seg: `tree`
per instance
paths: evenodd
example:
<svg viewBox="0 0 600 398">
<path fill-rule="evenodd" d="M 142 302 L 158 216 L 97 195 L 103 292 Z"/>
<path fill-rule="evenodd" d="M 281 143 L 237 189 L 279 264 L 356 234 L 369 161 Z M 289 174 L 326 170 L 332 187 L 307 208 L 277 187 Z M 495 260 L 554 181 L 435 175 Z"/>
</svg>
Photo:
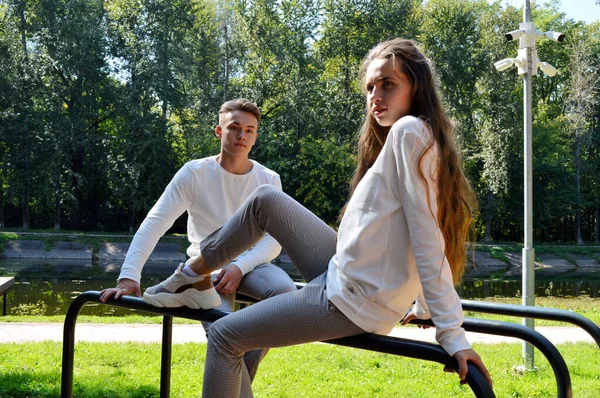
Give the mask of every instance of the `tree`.
<svg viewBox="0 0 600 398">
<path fill-rule="evenodd" d="M 511 56 L 512 47 L 506 45 L 502 32 L 509 31 L 519 22 L 520 14 L 514 7 L 508 7 L 503 11 L 498 4 L 488 5 L 480 4 L 483 8 L 478 19 L 481 33 L 478 45 L 485 59 L 484 68 L 479 79 L 476 83 L 476 90 L 471 111 L 473 116 L 476 141 L 472 155 L 464 159 L 480 199 L 480 228 L 482 228 L 483 241 L 487 242 L 491 240 L 495 220 L 510 211 L 501 205 L 506 201 L 498 200 L 498 196 L 508 196 L 512 190 L 522 185 L 514 186 L 511 175 L 518 174 L 514 165 L 522 163 L 520 140 L 522 113 L 521 108 L 522 98 L 521 83 L 514 72 L 500 73 L 493 67 L 493 63 L 501 59 Z M 497 228 L 497 237 L 501 236 L 502 232 L 501 228 Z"/>
<path fill-rule="evenodd" d="M 569 49 L 571 54 L 571 60 L 569 67 L 571 74 L 571 80 L 567 92 L 567 99 L 565 105 L 566 116 L 573 134 L 574 150 L 574 161 L 577 196 L 576 221 L 576 242 L 580 245 L 584 244 L 581 232 L 581 214 L 582 206 L 581 183 L 582 163 L 581 152 L 584 141 L 589 134 L 591 118 L 594 114 L 595 108 L 598 102 L 598 84 L 600 80 L 591 58 L 592 47 L 588 36 L 585 31 L 577 30 L 570 31 Z"/>
</svg>

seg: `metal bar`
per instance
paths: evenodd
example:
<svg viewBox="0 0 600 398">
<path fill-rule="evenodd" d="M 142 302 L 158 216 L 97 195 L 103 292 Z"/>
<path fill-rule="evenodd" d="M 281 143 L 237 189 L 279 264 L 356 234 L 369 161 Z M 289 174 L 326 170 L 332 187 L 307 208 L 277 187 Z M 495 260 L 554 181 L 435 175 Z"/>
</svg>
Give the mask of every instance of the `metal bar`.
<svg viewBox="0 0 600 398">
<path fill-rule="evenodd" d="M 439 345 L 430 343 L 389 336 L 373 334 L 364 334 L 325 341 L 327 343 L 357 348 L 384 353 L 437 362 L 449 367 L 458 372 L 458 365 L 455 359 L 449 356 Z M 477 367 L 470 363 L 467 377 L 467 382 L 477 397 L 495 397 L 493 390 Z"/>
<path fill-rule="evenodd" d="M 600 348 L 600 327 L 590 320 L 582 315 L 565 310 L 550 308 L 533 307 L 508 304 L 500 304 L 469 300 L 461 300 L 462 307 L 464 311 L 473 311 L 493 314 L 515 316 L 529 318 L 544 319 L 554 321 L 568 322 L 580 327 L 590 334 Z"/>
<path fill-rule="evenodd" d="M 534 307 L 510 304 L 501 304 L 479 301 L 462 299 L 461 303 L 464 311 L 480 312 L 494 314 L 540 319 L 570 323 L 580 327 L 590 334 L 600 348 L 600 327 L 589 319 L 579 314 L 569 311 L 560 309 L 552 308 Z M 257 301 L 250 297 L 238 294 L 235 299 L 251 303 Z M 307 283 L 295 282 L 296 288 L 301 289 Z"/>
<path fill-rule="evenodd" d="M 5 316 L 7 311 L 7 302 L 6 293 L 4 293 L 3 296 L 3 316 Z"/>
<path fill-rule="evenodd" d="M 145 303 L 142 299 L 128 296 L 122 297 L 118 300 L 111 299 L 104 303 L 100 303 L 100 291 L 89 291 L 81 294 L 75 298 L 66 315 L 63 341 L 63 360 L 61 394 L 61 398 L 71 398 L 73 393 L 74 328 L 77 316 L 82 306 L 88 302 L 95 302 L 108 305 L 139 310 L 171 317 L 176 316 L 193 320 L 213 322 L 229 313 L 218 310 L 195 310 L 184 307 L 176 308 L 163 308 L 155 307 Z M 329 341 L 329 343 L 349 346 L 437 362 L 456 369 L 458 364 L 440 346 L 424 342 L 379 335 L 365 334 Z M 491 398 L 495 396 L 486 379 L 476 367 L 470 364 L 467 382 L 477 397 Z M 166 332 L 163 322 L 163 334 Z M 166 339 L 163 335 L 163 343 Z M 167 333 L 171 333 L 170 329 Z"/>
<path fill-rule="evenodd" d="M 563 357 L 553 344 L 544 336 L 538 332 L 523 325 L 497 321 L 465 318 L 462 326 L 466 331 L 487 334 L 500 335 L 517 338 L 529 343 L 537 348 L 548 360 L 554 372 L 557 385 L 557 396 L 560 398 L 572 398 L 572 393 L 571 378 L 566 364 Z M 421 325 L 430 326 L 435 326 L 431 320 L 414 320 L 410 323 Z"/>
<path fill-rule="evenodd" d="M 173 320 L 172 316 L 164 315 L 163 320 L 162 350 L 161 357 L 161 372 L 160 395 L 161 398 L 169 398 L 170 394 L 171 365 L 172 351 L 172 330 Z"/>
<path fill-rule="evenodd" d="M 62 364 L 61 387 L 61 398 L 71 398 L 73 395 L 73 377 L 74 357 L 75 335 L 75 328 L 78 314 L 85 303 L 91 300 L 89 295 L 78 295 L 73 301 L 69 307 L 65 318 L 63 332 L 63 345 Z M 97 296 L 99 301 L 99 293 Z"/>
<path fill-rule="evenodd" d="M 532 48 L 528 46 L 526 49 L 526 65 L 524 77 L 524 170 L 524 247 L 522 250 L 522 286 L 523 290 L 522 299 L 523 306 L 535 306 L 535 265 L 534 261 L 535 257 L 535 250 L 533 246 L 533 191 L 532 187 L 533 183 L 532 172 L 532 87 L 533 69 Z M 533 346 L 527 343 L 523 343 L 522 353 L 526 369 L 534 369 L 534 353 Z M 524 23 L 531 23 L 531 13 L 529 0 L 525 0 L 524 9 Z M 535 326 L 533 318 L 524 318 L 522 321 L 524 325 L 533 330 Z M 535 39 L 533 42 L 533 48 L 535 48 Z M 523 39 L 519 40 L 522 44 Z"/>
</svg>

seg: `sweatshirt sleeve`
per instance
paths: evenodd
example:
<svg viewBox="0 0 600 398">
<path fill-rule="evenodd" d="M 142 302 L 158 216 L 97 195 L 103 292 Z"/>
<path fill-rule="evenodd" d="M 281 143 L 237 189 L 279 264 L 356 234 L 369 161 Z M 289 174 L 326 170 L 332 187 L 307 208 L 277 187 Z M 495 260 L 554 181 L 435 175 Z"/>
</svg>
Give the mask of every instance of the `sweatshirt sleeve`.
<svg viewBox="0 0 600 398">
<path fill-rule="evenodd" d="M 253 270 L 257 266 L 261 264 L 268 263 L 279 255 L 281 251 L 281 246 L 270 234 L 265 233 L 263 237 L 250 249 L 246 251 L 236 258 L 232 263 L 238 266 L 242 272 L 242 276 Z M 273 182 L 273 184 L 277 189 L 282 190 L 282 185 L 278 174 Z"/>
<path fill-rule="evenodd" d="M 422 291 L 417 297 L 411 311 L 418 319 L 430 319 L 431 315 L 428 307 L 423 295 Z"/>
<path fill-rule="evenodd" d="M 422 122 L 414 118 L 403 118 L 395 124 L 390 132 L 394 140 L 393 150 L 399 180 L 391 183 L 397 187 L 399 197 L 407 222 L 411 245 L 422 287 L 422 293 L 436 328 L 436 339 L 449 354 L 453 355 L 457 352 L 471 347 L 466 338 L 464 330 L 461 326 L 463 322 L 463 314 L 459 298 L 454 288 L 452 274 L 444 252 L 444 241 L 432 212 L 436 214 L 435 190 L 431 176 L 436 154 L 435 148 L 429 149 L 421 163 L 423 174 L 427 179 L 427 187 L 419 175 L 418 166 L 418 158 L 426 145 L 429 133 Z M 427 190 L 429 190 L 429 202 L 432 206 L 428 206 Z"/>
<path fill-rule="evenodd" d="M 132 241 L 123 264 L 121 270 L 118 280 L 125 278 L 140 282 L 143 266 L 154 249 L 158 241 L 173 224 L 187 209 L 190 205 L 192 200 L 194 190 L 193 175 L 187 164 L 179 170 L 166 188 L 161 196 L 152 208 L 142 223 L 135 235 Z"/>
</svg>

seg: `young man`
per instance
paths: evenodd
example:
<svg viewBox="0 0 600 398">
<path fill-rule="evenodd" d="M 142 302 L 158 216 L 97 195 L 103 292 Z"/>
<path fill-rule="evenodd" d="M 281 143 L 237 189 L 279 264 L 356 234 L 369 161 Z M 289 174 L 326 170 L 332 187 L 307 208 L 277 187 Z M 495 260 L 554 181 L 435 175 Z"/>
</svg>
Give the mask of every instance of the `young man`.
<svg viewBox="0 0 600 398">
<path fill-rule="evenodd" d="M 118 300 L 123 294 L 141 296 L 140 284 L 142 268 L 160 238 L 183 212 L 188 211 L 187 235 L 190 242 L 187 253 L 190 258 L 200 255 L 200 242 L 221 226 L 259 185 L 266 184 L 272 185 L 281 191 L 281 182 L 278 174 L 249 158 L 249 153 L 258 138 L 257 130 L 261 115 L 257 106 L 246 99 L 234 99 L 223 104 L 219 111 L 219 123 L 214 132 L 221 142 L 221 149 L 218 155 L 187 162 L 175 175 L 136 233 L 126 256 L 116 287 L 103 290 L 101 296 L 103 302 L 114 296 Z M 146 289 L 143 300 L 153 305 L 163 307 L 213 308 L 221 304 L 219 310 L 232 311 L 236 291 L 260 300 L 296 289 L 292 280 L 282 269 L 270 263 L 281 251 L 279 243 L 266 233 L 256 245 L 238 257 L 214 277 L 216 291 L 205 287 L 208 280 L 197 284 L 198 276 L 182 263 L 171 277 L 159 285 Z M 258 364 L 266 353 L 266 349 L 246 353 L 245 361 L 250 379 L 254 377 Z M 185 294 L 173 294 L 177 291 Z M 211 324 L 202 324 L 207 328 Z"/>
</svg>

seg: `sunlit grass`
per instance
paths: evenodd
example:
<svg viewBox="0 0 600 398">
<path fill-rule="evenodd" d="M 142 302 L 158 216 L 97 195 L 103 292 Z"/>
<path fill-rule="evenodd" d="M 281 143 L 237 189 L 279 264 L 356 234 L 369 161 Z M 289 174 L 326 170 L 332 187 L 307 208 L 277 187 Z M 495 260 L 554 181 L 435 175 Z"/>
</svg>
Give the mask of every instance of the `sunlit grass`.
<svg viewBox="0 0 600 398">
<path fill-rule="evenodd" d="M 361 350 L 324 344 L 309 344 L 271 350 L 262 364 L 254 384 L 254 392 L 257 397 L 362 397 L 473 397 L 468 386 L 460 386 L 456 375 L 443 372 L 439 364 Z M 76 397 L 155 397 L 159 396 L 160 370 L 160 345 L 128 343 L 77 343 L 75 356 L 74 393 Z M 61 343 L 43 342 L 0 345 L 0 397 L 33 397 L 60 396 Z M 521 364 L 521 344 L 481 345 L 474 346 L 482 356 L 494 379 L 496 396 L 501 397 L 556 397 L 556 383 L 553 372 L 543 356 L 536 351 L 537 372 L 521 375 L 513 370 L 513 366 Z M 171 395 L 175 397 L 195 397 L 200 396 L 206 344 L 187 343 L 173 345 Z M 574 397 L 596 397 L 600 387 L 600 358 L 597 345 L 580 343 L 560 345 L 559 349 L 566 360 L 571 373 Z"/>
</svg>

